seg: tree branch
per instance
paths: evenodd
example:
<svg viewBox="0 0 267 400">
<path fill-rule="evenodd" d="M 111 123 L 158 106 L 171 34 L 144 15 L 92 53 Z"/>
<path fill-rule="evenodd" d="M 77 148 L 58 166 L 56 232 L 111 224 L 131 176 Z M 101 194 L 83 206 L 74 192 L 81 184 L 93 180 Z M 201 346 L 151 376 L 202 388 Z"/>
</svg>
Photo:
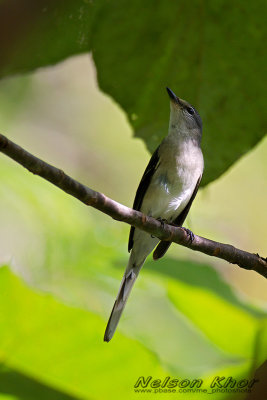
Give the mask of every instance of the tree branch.
<svg viewBox="0 0 267 400">
<path fill-rule="evenodd" d="M 217 242 L 195 235 L 192 243 L 189 236 L 182 228 L 162 223 L 155 219 L 125 206 L 107 197 L 103 194 L 95 191 L 75 180 L 66 174 L 61 170 L 41 160 L 0 134 L 0 151 L 20 164 L 34 174 L 39 175 L 67 193 L 76 198 L 85 204 L 93 207 L 115 219 L 129 224 L 147 232 L 156 237 L 162 240 L 171 241 L 196 251 L 204 253 L 208 255 L 223 259 L 244 269 L 253 270 L 267 278 L 267 259 L 254 254 L 238 249 L 231 245 Z"/>
</svg>

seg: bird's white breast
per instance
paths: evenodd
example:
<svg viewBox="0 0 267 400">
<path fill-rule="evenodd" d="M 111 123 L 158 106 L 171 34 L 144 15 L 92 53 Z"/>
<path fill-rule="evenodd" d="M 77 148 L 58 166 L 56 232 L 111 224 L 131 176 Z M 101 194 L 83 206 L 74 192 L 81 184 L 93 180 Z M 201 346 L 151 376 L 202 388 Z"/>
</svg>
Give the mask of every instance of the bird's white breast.
<svg viewBox="0 0 267 400">
<path fill-rule="evenodd" d="M 149 187 L 144 197 L 141 209 L 141 211 L 156 218 L 166 219 L 170 221 L 174 220 L 183 210 L 189 201 L 195 189 L 197 182 L 203 171 L 203 156 L 200 148 L 194 141 L 184 141 L 180 143 L 168 137 L 162 144 L 159 150 L 159 154 L 160 158 L 159 165 L 152 179 Z"/>
</svg>

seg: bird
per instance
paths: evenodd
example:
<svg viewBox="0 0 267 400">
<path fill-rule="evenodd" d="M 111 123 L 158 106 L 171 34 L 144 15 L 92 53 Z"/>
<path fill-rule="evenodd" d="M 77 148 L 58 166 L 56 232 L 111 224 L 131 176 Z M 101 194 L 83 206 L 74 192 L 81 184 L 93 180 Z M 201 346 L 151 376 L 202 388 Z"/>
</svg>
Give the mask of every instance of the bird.
<svg viewBox="0 0 267 400">
<path fill-rule="evenodd" d="M 182 227 L 199 187 L 202 178 L 204 167 L 204 161 L 201 148 L 202 128 L 202 121 L 198 112 L 191 104 L 175 95 L 171 89 L 166 87 L 170 100 L 170 114 L 168 134 L 154 152 L 145 170 L 137 190 L 133 205 L 133 209 L 166 223 Z M 128 249 L 130 256 L 104 335 L 104 341 L 109 342 L 114 334 L 132 288 L 147 257 L 154 249 L 153 256 L 154 260 L 161 258 L 166 252 L 172 242 L 163 241 L 135 227 L 131 227 L 129 236 Z M 183 227 L 190 236 L 190 241 L 194 240 L 193 232 Z"/>
</svg>

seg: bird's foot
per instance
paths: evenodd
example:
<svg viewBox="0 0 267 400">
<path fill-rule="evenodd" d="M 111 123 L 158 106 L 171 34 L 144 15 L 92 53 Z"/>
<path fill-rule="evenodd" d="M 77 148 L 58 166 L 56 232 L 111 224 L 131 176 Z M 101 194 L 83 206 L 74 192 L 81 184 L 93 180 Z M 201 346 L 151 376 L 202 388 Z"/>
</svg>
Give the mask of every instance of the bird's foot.
<svg viewBox="0 0 267 400">
<path fill-rule="evenodd" d="M 190 242 L 193 243 L 195 237 L 193 232 L 187 228 L 183 227 L 180 228 L 182 229 L 186 232 L 189 237 L 190 235 Z"/>
<path fill-rule="evenodd" d="M 156 219 L 161 223 L 162 227 L 163 227 L 165 223 L 168 223 L 168 220 L 166 219 L 164 219 L 160 217 Z"/>
<path fill-rule="evenodd" d="M 156 218 L 161 224 L 162 227 L 164 227 L 164 224 L 169 222 L 166 220 L 168 219 L 164 219 L 160 217 L 159 217 L 157 218 Z M 151 238 L 155 238 L 155 236 L 151 235 Z"/>
</svg>

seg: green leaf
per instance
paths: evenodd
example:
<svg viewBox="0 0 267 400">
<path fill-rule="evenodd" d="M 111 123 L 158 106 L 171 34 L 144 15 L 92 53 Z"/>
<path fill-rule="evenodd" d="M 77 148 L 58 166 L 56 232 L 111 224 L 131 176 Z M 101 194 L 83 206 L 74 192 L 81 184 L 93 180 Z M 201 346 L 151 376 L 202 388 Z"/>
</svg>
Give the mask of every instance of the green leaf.
<svg viewBox="0 0 267 400">
<path fill-rule="evenodd" d="M 99 84 L 102 90 L 113 97 L 126 112 L 137 136 L 142 138 L 152 152 L 167 132 L 168 127 L 169 101 L 164 89 L 167 84 L 181 97 L 186 99 L 198 108 L 204 122 L 203 144 L 205 163 L 204 184 L 216 179 L 240 157 L 252 148 L 266 133 L 266 85 L 264 81 L 266 60 L 265 44 L 267 28 L 265 20 L 266 2 L 223 2 L 219 0 L 211 2 L 174 2 L 159 1 L 145 4 L 140 0 L 134 0 L 129 3 L 121 0 L 114 2 L 102 0 L 92 3 L 88 1 L 44 1 L 34 2 L 29 0 L 20 5 L 4 0 L 0 5 L 0 26 L 6 39 L 1 46 L 0 76 L 27 71 L 59 61 L 70 55 L 91 50 L 96 64 Z"/>
<path fill-rule="evenodd" d="M 153 268 L 153 263 L 146 266 L 155 272 L 155 269 L 161 275 L 174 278 L 166 282 L 170 298 L 178 309 L 192 321 L 210 340 L 214 344 L 228 353 L 241 357 L 258 357 L 258 362 L 263 362 L 267 354 L 266 349 L 267 342 L 264 337 L 266 329 L 266 314 L 260 310 L 240 301 L 231 289 L 219 276 L 216 271 L 211 269 L 209 266 L 183 260 L 179 261 L 170 259 L 163 259 L 160 267 Z M 261 348 L 254 355 L 256 342 Z"/>
<path fill-rule="evenodd" d="M 0 314 L 0 339 L 1 345 L 0 358 L 8 368 L 21 371 L 41 382 L 45 382 L 50 386 L 64 391 L 77 398 L 89 399 L 91 398 L 102 399 L 111 394 L 110 398 L 115 398 L 118 391 L 132 391 L 135 380 L 142 373 L 167 374 L 159 365 L 155 356 L 141 345 L 118 334 L 118 345 L 110 346 L 103 342 L 103 321 L 97 316 L 89 312 L 65 306 L 56 301 L 49 295 L 35 293 L 24 285 L 11 273 L 7 267 L 1 267 L 0 272 L 0 287 L 1 291 Z M 9 381 L 9 375 L 2 377 L 3 383 L 0 388 L 0 392 L 4 393 Z M 28 388 L 21 388 L 22 398 L 26 396 Z M 128 362 L 135 359 L 142 360 L 142 369 L 138 362 Z M 33 381 L 29 390 L 35 391 L 35 385 Z"/>
<path fill-rule="evenodd" d="M 136 0 L 128 4 L 123 1 L 107 2 L 98 14 L 93 36 L 93 54 L 98 72 L 98 80 L 101 88 L 108 93 L 125 109 L 138 137 L 143 137 L 151 152 L 167 133 L 169 101 L 165 92 L 165 86 L 171 87 L 179 97 L 184 98 L 197 107 L 203 120 L 203 144 L 205 164 L 204 184 L 213 180 L 223 173 L 230 165 L 257 143 L 266 132 L 266 86 L 261 77 L 265 75 L 267 56 L 262 44 L 266 38 L 267 29 L 263 11 L 266 10 L 266 2 L 255 3 L 239 1 L 234 3 L 218 1 L 208 2 L 197 1 L 191 2 L 170 2 L 160 1 L 145 6 L 141 0 Z"/>
<path fill-rule="evenodd" d="M 13 375 L 14 384 L 24 379 L 25 386 L 20 387 L 21 398 L 25 397 L 28 391 L 37 394 L 43 382 L 50 387 L 55 396 L 61 391 L 78 398 L 89 399 L 118 398 L 118 392 L 121 398 L 134 398 L 133 386 L 139 376 L 150 376 L 161 379 L 169 375 L 181 379 L 199 378 L 204 380 L 206 388 L 215 376 L 232 376 L 236 379 L 249 379 L 253 370 L 265 355 L 266 341 L 258 348 L 260 358 L 254 351 L 254 344 L 259 324 L 252 312 L 244 313 L 228 304 L 231 315 L 223 314 L 225 307 L 220 307 L 224 300 L 206 293 L 211 303 L 209 307 L 210 314 L 204 313 L 200 315 L 203 325 L 217 337 L 221 335 L 232 344 L 227 347 L 227 353 L 219 349 L 217 339 L 214 344 L 207 339 L 205 329 L 202 334 L 195 325 L 195 317 L 188 319 L 182 308 L 176 309 L 166 300 L 164 287 L 166 283 L 175 305 L 178 292 L 182 287 L 181 283 L 157 278 L 157 274 L 144 274 L 141 285 L 135 289 L 135 302 L 131 301 L 127 310 L 127 315 L 112 342 L 106 345 L 102 340 L 105 321 L 94 313 L 61 304 L 48 294 L 35 293 L 10 272 L 7 267 L 1 267 L 0 272 L 0 288 L 1 292 L 0 313 L 0 359 L 9 370 L 17 373 L 3 375 L 0 393 L 6 393 Z M 195 294 L 200 300 L 203 296 L 203 292 L 194 293 L 190 301 L 192 287 L 188 287 L 187 293 L 183 292 L 184 304 L 188 303 L 194 310 Z M 225 329 L 221 332 L 221 326 L 210 325 L 210 317 L 219 312 Z M 86 293 L 80 285 L 79 300 L 84 302 Z M 224 393 L 214 394 L 214 400 L 227 398 Z M 182 393 L 180 399 L 190 399 L 190 393 Z M 15 387 L 12 393 L 17 395 L 19 389 Z M 232 315 L 238 319 L 233 326 Z M 88 307 L 94 309 L 94 304 L 89 302 Z M 23 378 L 26 373 L 30 380 Z M 200 400 L 207 395 L 199 395 Z M 242 317 L 244 322 L 239 326 Z M 237 343 L 241 340 L 242 345 Z"/>
</svg>

